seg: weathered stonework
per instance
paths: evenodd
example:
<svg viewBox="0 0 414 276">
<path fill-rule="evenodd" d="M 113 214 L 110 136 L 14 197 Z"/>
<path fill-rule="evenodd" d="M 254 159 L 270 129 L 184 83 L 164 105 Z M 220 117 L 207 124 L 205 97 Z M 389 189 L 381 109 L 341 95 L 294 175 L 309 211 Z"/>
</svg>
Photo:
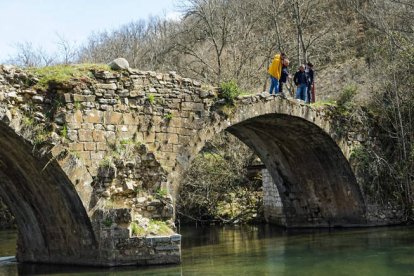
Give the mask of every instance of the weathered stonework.
<svg viewBox="0 0 414 276">
<path fill-rule="evenodd" d="M 262 175 L 263 200 L 264 210 L 264 215 L 266 222 L 274 224 L 280 226 L 286 226 L 286 219 L 284 215 L 283 208 L 283 204 L 279 194 L 278 189 L 271 176 L 267 169 L 262 169 L 261 173 Z"/>
<path fill-rule="evenodd" d="M 292 100 L 261 94 L 236 98 L 234 106 L 228 106 L 219 97 L 219 90 L 212 88 L 203 88 L 199 82 L 179 76 L 173 72 L 166 74 L 129 69 L 121 72 L 92 71 L 94 79 L 79 79 L 67 84 L 52 84 L 47 91 L 35 90 L 37 78 L 17 68 L 2 66 L 0 72 L 0 190 L 5 201 L 15 215 L 20 231 L 18 257 L 20 261 L 101 265 L 118 265 L 168 263 L 180 262 L 180 236 L 175 234 L 165 237 L 149 237 L 163 234 L 150 231 L 140 236 L 132 230 L 134 225 L 144 226 L 147 221 L 162 223 L 174 231 L 174 199 L 184 171 L 209 139 L 221 131 L 230 131 L 255 151 L 266 166 L 279 192 L 284 214 L 284 224 L 289 227 L 348 226 L 378 224 L 378 220 L 370 221 L 363 195 L 348 160 L 357 141 L 349 141 L 344 133 L 338 132 L 337 123 L 329 109 L 311 107 Z"/>
<path fill-rule="evenodd" d="M 11 229 L 16 227 L 14 218 L 10 211 L 0 198 L 0 229 Z"/>
</svg>

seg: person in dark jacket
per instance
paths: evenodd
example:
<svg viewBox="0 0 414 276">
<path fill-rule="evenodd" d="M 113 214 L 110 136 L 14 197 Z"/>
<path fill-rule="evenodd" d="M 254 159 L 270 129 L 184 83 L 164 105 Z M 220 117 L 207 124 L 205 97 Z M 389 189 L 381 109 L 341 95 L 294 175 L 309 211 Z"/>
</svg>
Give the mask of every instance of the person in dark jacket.
<svg viewBox="0 0 414 276">
<path fill-rule="evenodd" d="M 307 75 L 307 83 L 308 81 L 307 88 L 307 103 L 314 102 L 315 102 L 314 95 L 312 95 L 311 90 L 312 92 L 312 87 L 314 84 L 314 77 L 313 64 L 309 62 L 308 61 L 305 71 Z"/>
<path fill-rule="evenodd" d="M 283 85 L 286 84 L 287 80 L 289 76 L 288 68 L 289 64 L 289 60 L 286 58 L 285 60 L 284 58 L 282 65 L 282 69 L 281 76 L 279 82 L 279 94 L 280 92 L 282 96 L 285 96 L 283 92 Z"/>
<path fill-rule="evenodd" d="M 293 81 L 297 87 L 296 95 L 296 99 L 299 99 L 304 101 L 307 102 L 307 87 L 308 85 L 307 80 L 307 76 L 305 72 L 305 67 L 306 66 L 302 65 L 298 68 L 300 69 L 295 73 Z"/>
</svg>

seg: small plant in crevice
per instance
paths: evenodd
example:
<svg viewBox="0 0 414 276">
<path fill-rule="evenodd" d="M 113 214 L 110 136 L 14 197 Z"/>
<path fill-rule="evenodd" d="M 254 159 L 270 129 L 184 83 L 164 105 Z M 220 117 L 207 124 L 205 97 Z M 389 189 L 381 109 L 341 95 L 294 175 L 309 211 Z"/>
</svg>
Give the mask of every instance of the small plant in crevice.
<svg viewBox="0 0 414 276">
<path fill-rule="evenodd" d="M 113 223 L 112 219 L 110 218 L 105 218 L 102 222 L 106 227 L 110 227 Z"/>
<path fill-rule="evenodd" d="M 67 139 L 68 137 L 68 129 L 66 124 L 65 123 L 62 127 L 61 131 L 60 129 L 60 134 L 62 138 Z"/>
<path fill-rule="evenodd" d="M 105 156 L 99 163 L 99 167 L 103 168 L 107 168 L 111 167 L 112 163 L 112 158 L 108 157 L 110 156 Z"/>
<path fill-rule="evenodd" d="M 167 189 L 159 188 L 161 189 L 158 189 L 155 193 L 155 195 L 159 198 L 163 198 L 167 196 L 168 194 L 168 193 Z"/>
<path fill-rule="evenodd" d="M 148 101 L 152 106 L 155 102 L 155 96 L 152 94 L 148 94 L 147 99 Z"/>
<path fill-rule="evenodd" d="M 28 116 L 23 116 L 22 120 L 22 124 L 26 127 L 33 127 L 35 123 L 35 120 L 32 118 Z"/>
<path fill-rule="evenodd" d="M 173 114 L 172 113 L 168 113 L 164 115 L 164 119 L 168 121 L 172 119 L 173 118 Z"/>
<path fill-rule="evenodd" d="M 81 102 L 77 101 L 75 101 L 73 105 L 75 111 L 76 110 L 82 110 L 82 106 Z"/>
</svg>

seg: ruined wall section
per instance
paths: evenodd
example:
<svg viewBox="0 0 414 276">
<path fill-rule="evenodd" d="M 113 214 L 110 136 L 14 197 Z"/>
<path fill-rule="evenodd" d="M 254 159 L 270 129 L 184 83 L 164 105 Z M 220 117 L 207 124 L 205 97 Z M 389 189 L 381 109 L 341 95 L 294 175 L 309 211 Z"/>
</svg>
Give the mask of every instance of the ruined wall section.
<svg viewBox="0 0 414 276">
<path fill-rule="evenodd" d="M 132 217 L 171 220 L 173 215 L 172 189 L 167 178 L 177 167 L 177 155 L 181 148 L 190 144 L 195 134 L 201 129 L 210 116 L 209 109 L 214 103 L 217 91 L 213 89 L 201 89 L 201 83 L 181 77 L 174 73 L 162 74 L 131 69 L 123 71 L 91 71 L 92 77 L 75 79 L 68 84 L 51 83 L 45 92 L 35 88 L 39 77 L 18 68 L 2 66 L 0 74 L 2 86 L 0 90 L 0 102 L 7 111 L 7 120 L 12 121 L 17 132 L 33 132 L 27 135 L 39 148 L 44 144 L 56 145 L 52 151 L 56 157 L 64 153 L 71 156 L 71 160 L 87 170 L 89 175 L 87 183 L 77 191 L 81 194 L 85 193 L 83 200 L 90 214 L 101 208 L 131 208 Z M 83 179 L 82 173 L 75 171 L 71 175 Z M 80 179 L 72 179 L 75 185 Z"/>
</svg>

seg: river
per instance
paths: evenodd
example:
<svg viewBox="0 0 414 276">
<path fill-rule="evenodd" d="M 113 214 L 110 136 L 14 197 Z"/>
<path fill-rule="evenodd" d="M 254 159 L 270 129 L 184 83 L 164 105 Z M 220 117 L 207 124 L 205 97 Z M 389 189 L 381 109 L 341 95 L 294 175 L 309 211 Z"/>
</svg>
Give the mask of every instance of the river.
<svg viewBox="0 0 414 276">
<path fill-rule="evenodd" d="M 43 265 L 23 265 L 0 257 L 0 275 L 111 275 L 268 275 L 405 275 L 414 275 L 414 227 L 390 227 L 332 230 L 285 230 L 270 226 L 210 227 L 206 228 L 188 226 L 181 227 L 180 231 L 183 236 L 182 247 L 182 264 L 178 265 L 155 267 L 131 267 L 104 269 L 98 268 L 70 267 Z M 16 231 L 0 231 L 0 256 L 10 256 L 15 254 Z"/>
</svg>

